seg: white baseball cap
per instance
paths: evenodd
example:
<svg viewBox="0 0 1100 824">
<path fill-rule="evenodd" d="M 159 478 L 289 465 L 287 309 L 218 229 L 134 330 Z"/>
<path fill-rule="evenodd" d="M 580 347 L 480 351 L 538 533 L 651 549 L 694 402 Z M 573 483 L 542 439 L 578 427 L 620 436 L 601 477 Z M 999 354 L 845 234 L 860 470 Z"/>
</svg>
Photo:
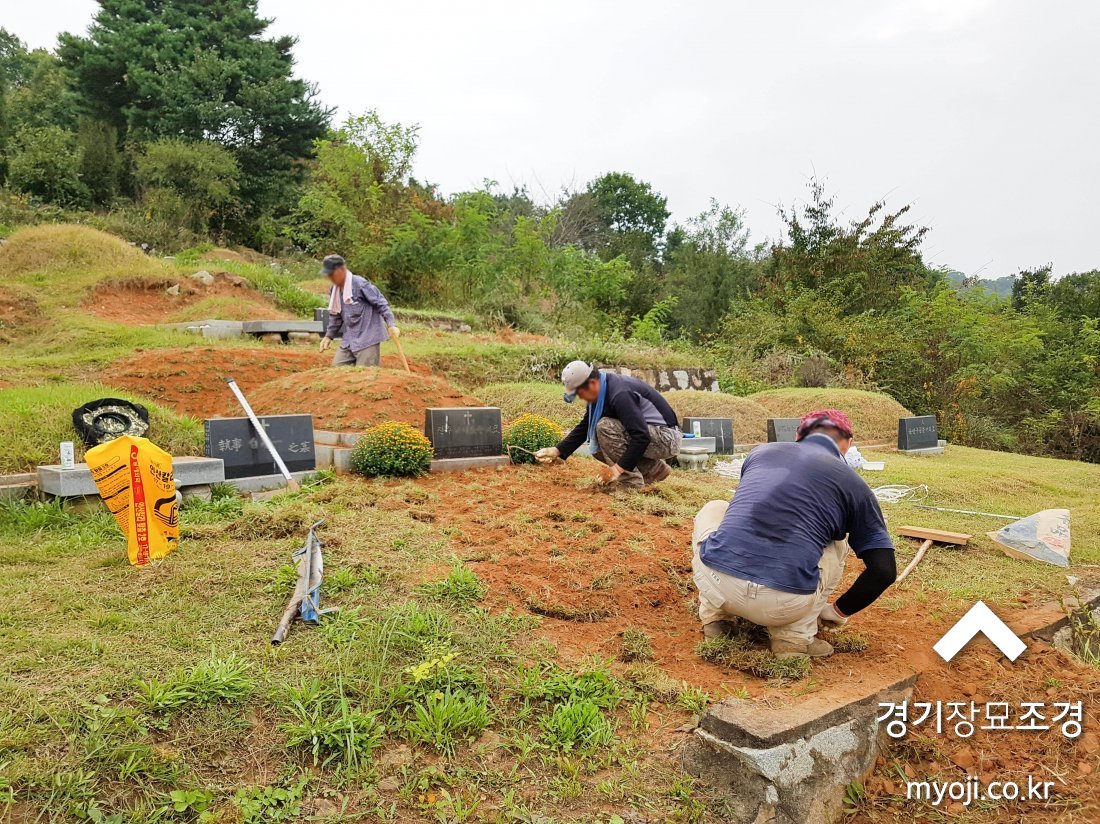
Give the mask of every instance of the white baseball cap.
<svg viewBox="0 0 1100 824">
<path fill-rule="evenodd" d="M 562 399 L 567 403 L 571 403 L 576 399 L 576 390 L 587 381 L 593 371 L 594 367 L 580 360 L 575 360 L 565 366 L 562 373 L 562 381 L 566 391 Z"/>
</svg>

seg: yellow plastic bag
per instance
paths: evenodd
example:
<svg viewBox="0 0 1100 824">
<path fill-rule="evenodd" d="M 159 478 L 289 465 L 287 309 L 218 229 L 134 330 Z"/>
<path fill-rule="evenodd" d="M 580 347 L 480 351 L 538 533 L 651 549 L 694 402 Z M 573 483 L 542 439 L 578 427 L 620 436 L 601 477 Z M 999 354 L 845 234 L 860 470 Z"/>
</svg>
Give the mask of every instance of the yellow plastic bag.
<svg viewBox="0 0 1100 824">
<path fill-rule="evenodd" d="M 139 566 L 165 557 L 177 546 L 179 538 L 178 507 L 172 467 L 172 456 L 145 438 L 122 436 L 86 451 L 85 459 L 101 496 L 127 538 L 130 564 Z"/>
</svg>

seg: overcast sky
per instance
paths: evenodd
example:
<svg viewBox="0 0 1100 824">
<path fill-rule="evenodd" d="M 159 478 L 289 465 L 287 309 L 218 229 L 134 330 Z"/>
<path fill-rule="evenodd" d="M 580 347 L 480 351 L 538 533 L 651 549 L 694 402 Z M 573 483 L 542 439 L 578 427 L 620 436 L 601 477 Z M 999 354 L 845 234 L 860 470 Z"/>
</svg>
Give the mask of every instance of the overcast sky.
<svg viewBox="0 0 1100 824">
<path fill-rule="evenodd" d="M 991 277 L 1053 261 L 1056 273 L 1100 267 L 1098 232 L 1100 181 L 1100 4 L 1092 0 L 1047 3 L 1023 0 L 964 0 L 732 2 L 514 2 L 450 2 L 334 0 L 260 0 L 260 13 L 276 19 L 271 31 L 297 35 L 298 74 L 320 85 L 322 99 L 343 115 L 374 107 L 387 119 L 422 125 L 417 175 L 451 192 L 476 187 L 487 177 L 507 186 L 527 184 L 536 197 L 583 184 L 605 171 L 629 171 L 666 195 L 675 221 L 704 210 L 710 198 L 745 209 L 755 241 L 778 234 L 776 204 L 799 202 L 812 174 L 824 178 L 848 217 L 859 217 L 873 201 L 885 198 L 890 207 L 912 202 L 916 219 L 932 227 L 924 248 L 929 262 Z M 0 23 L 34 46 L 53 46 L 59 31 L 83 32 L 98 5 L 92 0 L 41 0 L 33 3 L 5 3 Z"/>
</svg>

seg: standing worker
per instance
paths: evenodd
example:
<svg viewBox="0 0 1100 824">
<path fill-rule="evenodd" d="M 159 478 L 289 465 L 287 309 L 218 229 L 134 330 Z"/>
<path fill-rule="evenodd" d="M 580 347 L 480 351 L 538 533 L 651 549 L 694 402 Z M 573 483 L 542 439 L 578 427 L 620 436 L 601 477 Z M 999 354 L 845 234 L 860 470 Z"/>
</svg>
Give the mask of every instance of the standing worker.
<svg viewBox="0 0 1100 824">
<path fill-rule="evenodd" d="M 894 548 L 876 497 L 860 476 L 843 461 L 854 435 L 848 417 L 838 410 L 818 410 L 801 418 L 794 443 L 771 443 L 754 448 L 745 461 L 732 503 L 718 500 L 707 503 L 696 516 L 692 541 L 694 579 L 700 595 L 700 617 L 705 638 L 720 637 L 729 629 L 726 619 L 739 617 L 768 628 L 772 652 L 778 657 L 831 655 L 834 647 L 816 637 L 820 622 L 836 627 L 877 599 L 896 579 Z M 849 546 L 866 566 L 851 587 L 831 605 L 828 599 L 843 575 Z"/>
<path fill-rule="evenodd" d="M 333 254 L 323 258 L 321 273 L 329 278 L 332 285 L 330 293 L 328 326 L 320 343 L 320 352 L 326 352 L 334 338 L 342 338 L 341 344 L 333 357 L 332 366 L 378 366 L 380 362 L 380 343 L 390 337 L 397 339 L 400 334 L 389 303 L 376 286 L 366 279 L 350 272 L 341 256 Z"/>
<path fill-rule="evenodd" d="M 565 389 L 564 400 L 570 404 L 578 396 L 588 404 L 584 416 L 557 446 L 539 450 L 535 457 L 542 463 L 550 463 L 556 458 L 566 459 L 587 440 L 595 449 L 594 456 L 607 466 L 600 472 L 600 480 L 605 487 L 617 486 L 639 488 L 659 482 L 669 475 L 671 469 L 665 461 L 679 453 L 682 436 L 676 415 L 666 400 L 657 390 L 638 379 L 600 371 L 578 359 L 568 364 L 561 375 Z"/>
</svg>

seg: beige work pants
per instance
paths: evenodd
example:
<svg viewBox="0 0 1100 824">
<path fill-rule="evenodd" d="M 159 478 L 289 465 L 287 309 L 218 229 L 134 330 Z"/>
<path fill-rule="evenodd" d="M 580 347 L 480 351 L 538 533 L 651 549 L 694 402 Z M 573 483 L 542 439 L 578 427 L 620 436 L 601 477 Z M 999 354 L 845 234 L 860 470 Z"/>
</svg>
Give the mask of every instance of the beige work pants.
<svg viewBox="0 0 1100 824">
<path fill-rule="evenodd" d="M 818 629 L 818 615 L 842 577 L 849 548 L 846 540 L 832 542 L 825 547 L 821 558 L 818 590 L 812 594 L 792 594 L 734 577 L 706 566 L 700 559 L 699 544 L 720 526 L 729 505 L 727 501 L 713 500 L 702 507 L 695 519 L 692 539 L 694 580 L 699 591 L 700 601 L 699 615 L 703 625 L 737 616 L 767 628 L 772 641 L 805 644 L 813 639 Z"/>
</svg>

